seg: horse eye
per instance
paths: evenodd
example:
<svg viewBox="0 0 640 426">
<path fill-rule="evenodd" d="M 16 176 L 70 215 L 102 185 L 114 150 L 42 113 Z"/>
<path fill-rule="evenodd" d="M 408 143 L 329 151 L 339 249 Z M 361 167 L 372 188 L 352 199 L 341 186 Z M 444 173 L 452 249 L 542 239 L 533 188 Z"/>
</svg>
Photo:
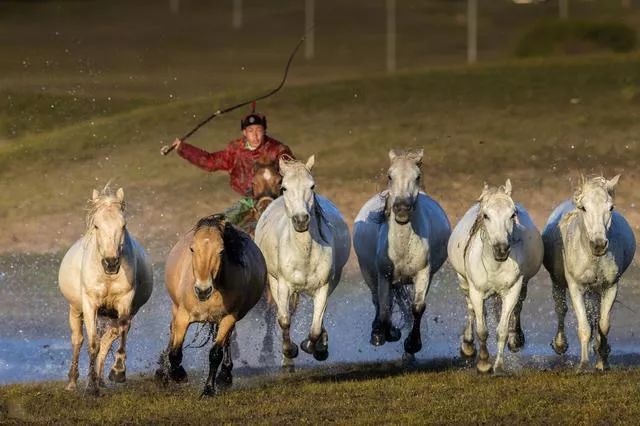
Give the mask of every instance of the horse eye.
<svg viewBox="0 0 640 426">
<path fill-rule="evenodd" d="M 281 195 L 287 190 L 285 186 L 284 188 L 283 185 L 280 190 L 280 193 Z"/>
<path fill-rule="evenodd" d="M 192 254 L 194 251 L 193 247 L 192 247 L 189 248 Z"/>
<path fill-rule="evenodd" d="M 489 216 L 487 214 L 483 214 L 483 218 L 486 220 L 489 220 Z"/>
<path fill-rule="evenodd" d="M 421 178 L 421 176 L 419 176 L 416 178 L 416 182 L 419 182 Z"/>
<path fill-rule="evenodd" d="M 387 177 L 390 182 L 392 180 L 391 175 L 388 175 Z"/>
<path fill-rule="evenodd" d="M 614 209 L 614 205 L 611 205 L 609 211 L 611 211 L 611 213 Z"/>
<path fill-rule="evenodd" d="M 311 190 L 314 190 L 315 189 L 315 185 L 314 183 L 311 187 Z"/>
<path fill-rule="evenodd" d="M 515 212 L 511 215 L 511 219 L 514 220 L 516 218 L 517 214 Z"/>
<path fill-rule="evenodd" d="M 96 225 L 94 225 L 94 229 L 96 229 L 97 231 L 98 227 L 97 225 Z"/>
<path fill-rule="evenodd" d="M 584 206 L 580 206 L 578 207 L 581 211 L 586 212 L 586 210 Z"/>
</svg>

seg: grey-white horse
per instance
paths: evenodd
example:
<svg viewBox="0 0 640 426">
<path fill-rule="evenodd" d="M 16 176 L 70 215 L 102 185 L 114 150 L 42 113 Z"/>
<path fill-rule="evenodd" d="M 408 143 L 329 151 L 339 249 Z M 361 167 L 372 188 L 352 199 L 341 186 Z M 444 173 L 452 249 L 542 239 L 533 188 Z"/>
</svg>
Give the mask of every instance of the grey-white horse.
<svg viewBox="0 0 640 426">
<path fill-rule="evenodd" d="M 564 330 L 564 321 L 567 310 L 566 291 L 568 287 L 578 324 L 578 332 L 581 348 L 580 371 L 588 367 L 588 344 L 591 337 L 591 325 L 596 332 L 595 349 L 598 356 L 596 369 L 607 370 L 610 347 L 606 339 L 610 328 L 610 312 L 616 297 L 619 279 L 633 260 L 636 244 L 633 232 L 623 215 L 614 210 L 614 189 L 619 179 L 618 175 L 610 180 L 600 177 L 585 179 L 574 193 L 573 198 L 562 203 L 552 213 L 543 232 L 543 238 L 545 250 L 544 265 L 549 272 L 553 283 L 553 295 L 558 322 L 557 332 L 551 347 L 559 354 L 566 352 L 568 346 Z M 599 293 L 600 299 L 595 301 L 592 312 L 588 312 L 585 302 L 586 293 Z"/>
<path fill-rule="evenodd" d="M 83 339 L 82 324 L 84 320 L 88 340 L 89 368 L 87 390 L 93 394 L 98 394 L 98 384 L 101 380 L 105 358 L 115 339 L 120 337 L 120 346 L 115 355 L 115 361 L 108 378 L 119 383 L 126 380 L 126 339 L 133 316 L 150 297 L 153 286 L 152 266 L 143 248 L 127 231 L 124 210 L 124 192 L 121 187 L 114 195 L 107 186 L 101 193 L 94 189 L 87 221 L 86 234 L 68 250 L 61 263 L 59 273 L 59 288 L 69 304 L 69 320 L 73 353 L 67 389 L 76 389 L 78 376 L 78 358 Z M 97 327 L 98 315 L 109 321 L 108 327 L 101 338 L 98 334 Z"/>
<path fill-rule="evenodd" d="M 518 351 L 524 344 L 524 336 L 520 323 L 520 314 L 526 294 L 528 280 L 536 274 L 540 268 L 543 256 L 543 247 L 540 234 L 524 207 L 515 203 L 511 197 L 512 187 L 509 179 L 505 185 L 498 188 L 485 186 L 478 202 L 469 209 L 453 230 L 448 246 L 449 260 L 457 274 L 467 305 L 467 321 L 461 341 L 461 354 L 472 358 L 476 353 L 473 335 L 473 324 L 475 318 L 476 332 L 481 345 L 476 366 L 480 373 L 492 372 L 486 343 L 488 336 L 485 314 L 484 300 L 494 294 L 501 298 L 502 306 L 497 333 L 498 342 L 497 353 L 493 366 L 493 372 L 502 373 L 504 347 L 508 338 L 510 351 Z"/>
<path fill-rule="evenodd" d="M 290 339 L 291 314 L 290 309 L 295 309 L 298 293 L 308 293 L 313 299 L 313 318 L 309 336 L 300 345 L 303 350 L 321 361 L 328 358 L 328 335 L 322 324 L 328 297 L 339 283 L 342 270 L 348 259 L 351 244 L 348 228 L 338 209 L 327 199 L 314 192 L 315 182 L 311 173 L 315 156 L 311 156 L 305 164 L 299 161 L 280 159 L 279 166 L 283 177 L 281 185 L 282 195 L 271 203 L 259 219 L 255 233 L 255 240 L 265 257 L 271 294 L 277 305 L 279 324 L 282 330 L 284 362 L 288 364 L 298 353 L 298 347 Z"/>
<path fill-rule="evenodd" d="M 451 230 L 447 215 L 437 202 L 420 190 L 422 182 L 421 166 L 423 151 L 405 153 L 391 150 L 389 156 L 391 163 L 388 173 L 388 189 L 375 195 L 364 204 L 355 220 L 353 232 L 354 247 L 364 279 L 370 289 L 375 310 L 375 318 L 372 324 L 371 343 L 376 346 L 399 340 L 401 336 L 400 330 L 391 323 L 392 304 L 391 288 L 413 283 L 414 289 L 411 305 L 413 317 L 413 328 L 404 343 L 405 352 L 412 355 L 422 348 L 420 332 L 421 319 L 426 307 L 425 299 L 433 276 L 447 259 L 446 246 Z"/>
</svg>

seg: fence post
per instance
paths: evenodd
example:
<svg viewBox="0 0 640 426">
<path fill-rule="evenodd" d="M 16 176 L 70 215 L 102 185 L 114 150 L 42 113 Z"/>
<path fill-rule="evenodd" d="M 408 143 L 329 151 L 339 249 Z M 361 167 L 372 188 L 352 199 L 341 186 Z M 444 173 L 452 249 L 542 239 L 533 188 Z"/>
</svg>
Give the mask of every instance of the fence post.
<svg viewBox="0 0 640 426">
<path fill-rule="evenodd" d="M 568 19 L 569 15 L 569 0 L 559 0 L 559 17 L 564 20 Z"/>
<path fill-rule="evenodd" d="M 170 11 L 174 14 L 178 14 L 180 9 L 180 0 L 171 0 L 169 1 L 170 5 Z"/>
<path fill-rule="evenodd" d="M 468 0 L 467 3 L 467 61 L 470 65 L 477 61 L 477 38 L 478 26 L 477 22 L 478 18 L 478 0 Z"/>
<path fill-rule="evenodd" d="M 233 8 L 232 21 L 232 25 L 234 29 L 241 29 L 243 26 L 243 19 L 242 0 L 233 0 Z"/>
<path fill-rule="evenodd" d="M 313 59 L 315 54 L 315 31 L 314 27 L 315 23 L 315 0 L 305 0 L 305 59 Z"/>
<path fill-rule="evenodd" d="M 386 52 L 386 67 L 388 73 L 394 73 L 396 69 L 396 0 L 386 0 L 387 17 Z"/>
</svg>

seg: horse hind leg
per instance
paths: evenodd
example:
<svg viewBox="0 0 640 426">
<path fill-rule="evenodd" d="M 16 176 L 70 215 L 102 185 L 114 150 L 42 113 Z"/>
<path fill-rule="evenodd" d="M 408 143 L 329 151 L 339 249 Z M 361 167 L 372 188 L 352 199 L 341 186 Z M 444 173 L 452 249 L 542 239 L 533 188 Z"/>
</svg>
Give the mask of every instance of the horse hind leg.
<svg viewBox="0 0 640 426">
<path fill-rule="evenodd" d="M 130 317 L 125 317 L 127 318 L 117 320 L 120 321 L 118 325 L 120 337 L 120 344 L 118 349 L 114 355 L 115 358 L 114 363 L 109 373 L 108 377 L 112 382 L 121 383 L 126 382 L 126 342 L 130 325 Z"/>
<path fill-rule="evenodd" d="M 237 341 L 237 338 L 235 330 L 230 333 L 233 333 L 229 339 L 228 339 L 223 348 L 223 354 L 221 366 L 220 371 L 217 376 L 216 381 L 219 388 L 223 389 L 227 389 L 231 386 L 233 381 L 232 374 L 233 365 L 232 356 L 232 352 L 239 352 L 235 350 L 232 351 L 231 344 L 231 340 Z"/>
<path fill-rule="evenodd" d="M 523 303 L 526 297 L 528 282 L 523 282 L 521 291 L 512 314 L 509 320 L 509 328 L 508 347 L 510 351 L 514 353 L 519 351 L 524 347 L 525 341 L 525 336 L 521 326 L 521 314 Z"/>
<path fill-rule="evenodd" d="M 567 311 L 566 291 L 567 289 L 566 283 L 557 279 L 552 276 L 552 289 L 556 315 L 557 315 L 558 322 L 557 331 L 555 336 L 551 343 L 552 349 L 559 355 L 563 355 L 568 350 L 568 345 L 565 333 L 565 319 Z"/>
<path fill-rule="evenodd" d="M 328 357 L 328 335 L 323 326 L 323 318 L 326 310 L 328 295 L 329 284 L 325 284 L 314 293 L 314 305 L 312 325 L 310 330 L 309 337 L 301 342 L 300 347 L 306 352 L 313 355 L 316 360 L 321 361 L 325 361 Z"/>
<path fill-rule="evenodd" d="M 604 371 L 609 369 L 608 357 L 610 352 L 610 347 L 607 336 L 610 329 L 610 312 L 613 304 L 616 298 L 618 285 L 616 284 L 602 291 L 600 307 L 600 315 L 596 337 L 596 347 L 595 347 L 598 358 L 596 362 L 596 369 L 600 371 Z"/>
<path fill-rule="evenodd" d="M 415 291 L 412 307 L 413 321 L 412 328 L 408 336 L 404 342 L 404 348 L 406 353 L 412 355 L 416 353 L 422 349 L 421 330 L 421 322 L 426 306 L 426 296 L 428 292 L 431 280 L 430 267 L 428 266 L 416 275 L 414 287 Z"/>
<path fill-rule="evenodd" d="M 103 378 L 104 364 L 107 355 L 114 341 L 118 336 L 118 328 L 110 324 L 102 336 L 100 340 L 100 349 L 98 354 L 97 365 L 97 373 L 100 386 L 106 386 Z"/>
<path fill-rule="evenodd" d="M 68 375 L 69 380 L 66 389 L 71 391 L 77 389 L 77 381 L 79 377 L 78 365 L 79 355 L 83 341 L 82 322 L 82 312 L 75 309 L 74 307 L 70 306 L 69 313 L 69 323 L 71 332 L 72 354 L 72 360 L 70 369 Z"/>
</svg>

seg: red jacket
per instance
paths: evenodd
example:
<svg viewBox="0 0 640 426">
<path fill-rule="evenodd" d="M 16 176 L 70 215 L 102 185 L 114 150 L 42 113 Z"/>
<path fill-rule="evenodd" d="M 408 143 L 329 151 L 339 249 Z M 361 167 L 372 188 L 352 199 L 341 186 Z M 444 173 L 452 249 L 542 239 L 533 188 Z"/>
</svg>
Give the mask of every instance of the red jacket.
<svg viewBox="0 0 640 426">
<path fill-rule="evenodd" d="M 246 149 L 243 138 L 231 141 L 225 150 L 211 153 L 184 142 L 179 145 L 178 154 L 193 164 L 207 171 L 213 171 L 222 170 L 230 173 L 230 184 L 232 189 L 244 196 L 251 194 L 254 166 L 257 161 L 266 159 L 276 162 L 284 154 L 294 157 L 289 147 L 266 135 L 263 143 L 255 150 Z"/>
</svg>

